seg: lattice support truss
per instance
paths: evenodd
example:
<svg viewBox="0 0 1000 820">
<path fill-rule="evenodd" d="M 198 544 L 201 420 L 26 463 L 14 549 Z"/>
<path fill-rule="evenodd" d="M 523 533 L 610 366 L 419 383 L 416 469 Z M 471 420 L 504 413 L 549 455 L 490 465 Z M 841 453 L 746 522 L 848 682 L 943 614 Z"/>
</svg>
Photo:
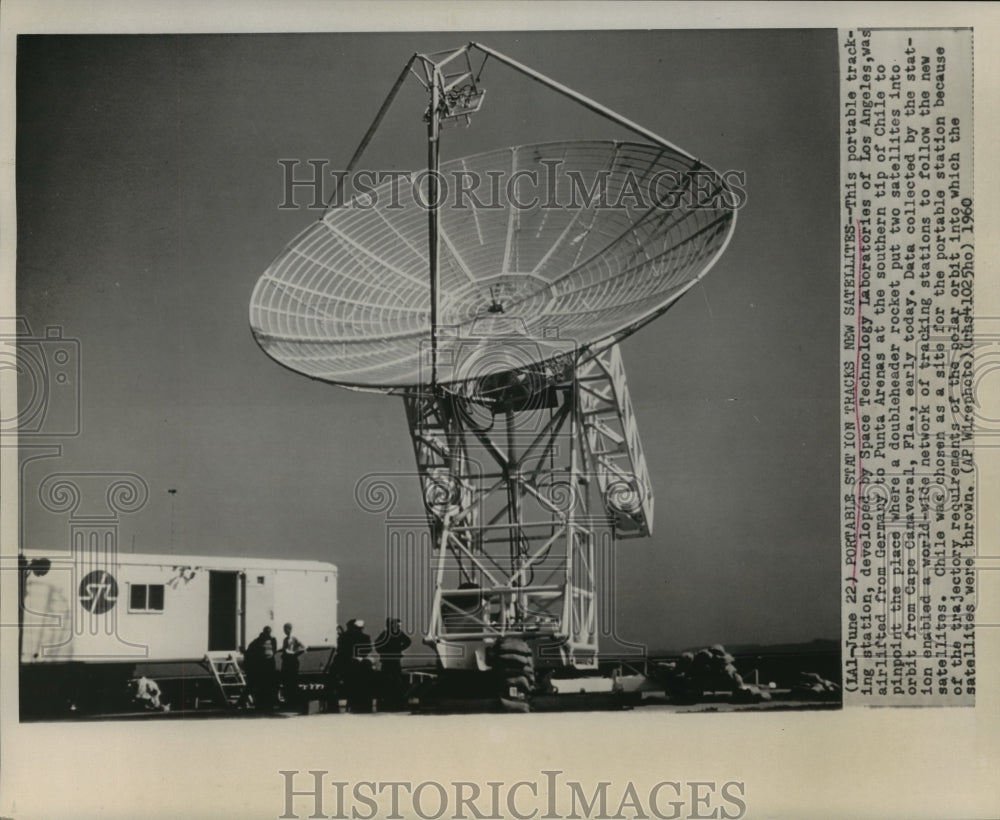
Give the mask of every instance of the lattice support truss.
<svg viewBox="0 0 1000 820">
<path fill-rule="evenodd" d="M 653 492 L 627 384 L 625 370 L 618 346 L 614 345 L 597 354 L 581 365 L 577 372 L 584 431 L 597 482 L 606 512 L 614 520 L 617 537 L 644 537 L 652 534 L 653 512 Z"/>
<path fill-rule="evenodd" d="M 435 545 L 434 594 L 427 641 L 436 649 L 444 669 L 484 669 L 487 647 L 503 636 L 516 636 L 537 643 L 539 665 L 593 668 L 597 661 L 597 627 L 593 524 L 588 515 L 588 480 L 576 384 L 569 380 L 535 396 L 542 404 L 526 410 L 491 410 L 447 389 L 413 390 L 403 396 Z"/>
</svg>

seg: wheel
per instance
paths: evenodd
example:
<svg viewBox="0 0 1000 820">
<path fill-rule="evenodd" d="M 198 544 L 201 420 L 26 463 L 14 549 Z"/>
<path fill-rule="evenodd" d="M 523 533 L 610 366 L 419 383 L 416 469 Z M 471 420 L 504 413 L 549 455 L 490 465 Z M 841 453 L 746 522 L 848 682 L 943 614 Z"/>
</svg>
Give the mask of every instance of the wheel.
<svg viewBox="0 0 1000 820">
<path fill-rule="evenodd" d="M 492 654 L 491 663 L 502 698 L 527 697 L 536 687 L 536 682 L 533 665 L 533 656 L 531 648 L 525 641 L 517 638 L 504 637 L 495 646 Z"/>
</svg>

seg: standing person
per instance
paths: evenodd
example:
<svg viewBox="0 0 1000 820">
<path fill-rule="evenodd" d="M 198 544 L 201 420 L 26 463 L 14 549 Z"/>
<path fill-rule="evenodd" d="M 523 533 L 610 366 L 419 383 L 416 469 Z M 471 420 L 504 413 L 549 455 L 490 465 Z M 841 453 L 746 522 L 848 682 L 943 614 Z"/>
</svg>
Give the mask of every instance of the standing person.
<svg viewBox="0 0 1000 820">
<path fill-rule="evenodd" d="M 372 640 L 364 631 L 364 621 L 360 619 L 353 619 L 347 623 L 347 627 L 338 644 L 339 667 L 343 677 L 345 693 L 347 699 L 348 711 L 356 713 L 367 713 L 372 711 L 374 692 L 374 668 L 372 660 L 373 648 Z"/>
<path fill-rule="evenodd" d="M 245 655 L 245 664 L 249 689 L 254 701 L 255 708 L 260 711 L 273 711 L 277 685 L 277 677 L 275 660 L 277 653 L 277 642 L 272 633 L 271 626 L 265 625 L 261 632 L 248 646 Z"/>
<path fill-rule="evenodd" d="M 402 655 L 411 644 L 411 639 L 401 628 L 401 621 L 397 618 L 387 618 L 386 627 L 376 638 L 375 649 L 379 653 L 381 669 L 381 695 L 380 708 L 386 710 L 402 708 L 404 695 L 404 683 L 401 668 Z"/>
<path fill-rule="evenodd" d="M 299 695 L 298 688 L 299 658 L 305 651 L 305 646 L 292 634 L 293 624 L 285 623 L 283 628 L 285 635 L 282 646 L 281 687 L 285 704 L 292 707 L 297 706 Z"/>
<path fill-rule="evenodd" d="M 343 684 L 342 658 L 341 654 L 345 631 L 343 626 L 337 625 L 336 629 L 337 635 L 336 647 L 328 661 L 324 674 L 324 689 L 325 709 L 326 713 L 339 713 L 339 697 Z"/>
</svg>

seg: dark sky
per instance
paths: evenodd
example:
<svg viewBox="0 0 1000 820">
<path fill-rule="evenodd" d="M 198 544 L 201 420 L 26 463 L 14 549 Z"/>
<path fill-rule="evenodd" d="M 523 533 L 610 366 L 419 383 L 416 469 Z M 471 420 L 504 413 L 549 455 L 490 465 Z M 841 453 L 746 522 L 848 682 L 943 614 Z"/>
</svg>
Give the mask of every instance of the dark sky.
<svg viewBox="0 0 1000 820">
<path fill-rule="evenodd" d="M 407 57 L 477 39 L 583 92 L 665 137 L 718 170 L 745 170 L 748 197 L 730 246 L 709 275 L 664 316 L 622 344 L 630 387 L 656 495 L 655 535 L 622 543 L 618 552 L 617 634 L 657 649 L 723 643 L 800 641 L 839 635 L 838 329 L 838 70 L 834 31 L 749 31 L 326 35 L 146 36 L 20 36 L 18 43 L 18 310 L 38 336 L 55 324 L 81 343 L 81 434 L 60 440 L 61 455 L 26 465 L 22 492 L 24 546 L 53 549 L 68 545 L 68 521 L 37 504 L 37 485 L 52 472 L 127 472 L 141 475 L 151 490 L 148 505 L 120 521 L 120 545 L 124 550 L 331 560 L 341 568 L 341 616 L 380 620 L 384 598 L 384 522 L 356 507 L 353 486 L 366 473 L 412 472 L 414 459 L 399 398 L 358 393 L 308 380 L 277 365 L 257 348 L 247 323 L 248 302 L 255 282 L 281 247 L 320 214 L 307 208 L 278 210 L 283 195 L 280 159 L 322 159 L 343 168 Z M 471 127 L 445 133 L 444 157 L 548 139 L 626 137 L 624 132 L 494 64 L 485 73 L 486 105 Z M 370 168 L 420 168 L 423 94 L 413 80 L 370 148 Z M 402 482 L 404 506 L 418 512 L 416 479 Z"/>
</svg>

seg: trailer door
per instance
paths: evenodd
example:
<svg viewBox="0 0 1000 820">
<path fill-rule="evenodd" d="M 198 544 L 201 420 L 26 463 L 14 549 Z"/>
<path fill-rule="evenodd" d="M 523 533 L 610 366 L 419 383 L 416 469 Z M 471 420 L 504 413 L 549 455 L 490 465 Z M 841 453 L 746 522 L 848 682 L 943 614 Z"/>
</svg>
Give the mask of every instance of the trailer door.
<svg viewBox="0 0 1000 820">
<path fill-rule="evenodd" d="M 208 647 L 209 651 L 237 650 L 238 646 L 239 573 L 226 571 L 209 571 L 209 604 Z"/>
</svg>

